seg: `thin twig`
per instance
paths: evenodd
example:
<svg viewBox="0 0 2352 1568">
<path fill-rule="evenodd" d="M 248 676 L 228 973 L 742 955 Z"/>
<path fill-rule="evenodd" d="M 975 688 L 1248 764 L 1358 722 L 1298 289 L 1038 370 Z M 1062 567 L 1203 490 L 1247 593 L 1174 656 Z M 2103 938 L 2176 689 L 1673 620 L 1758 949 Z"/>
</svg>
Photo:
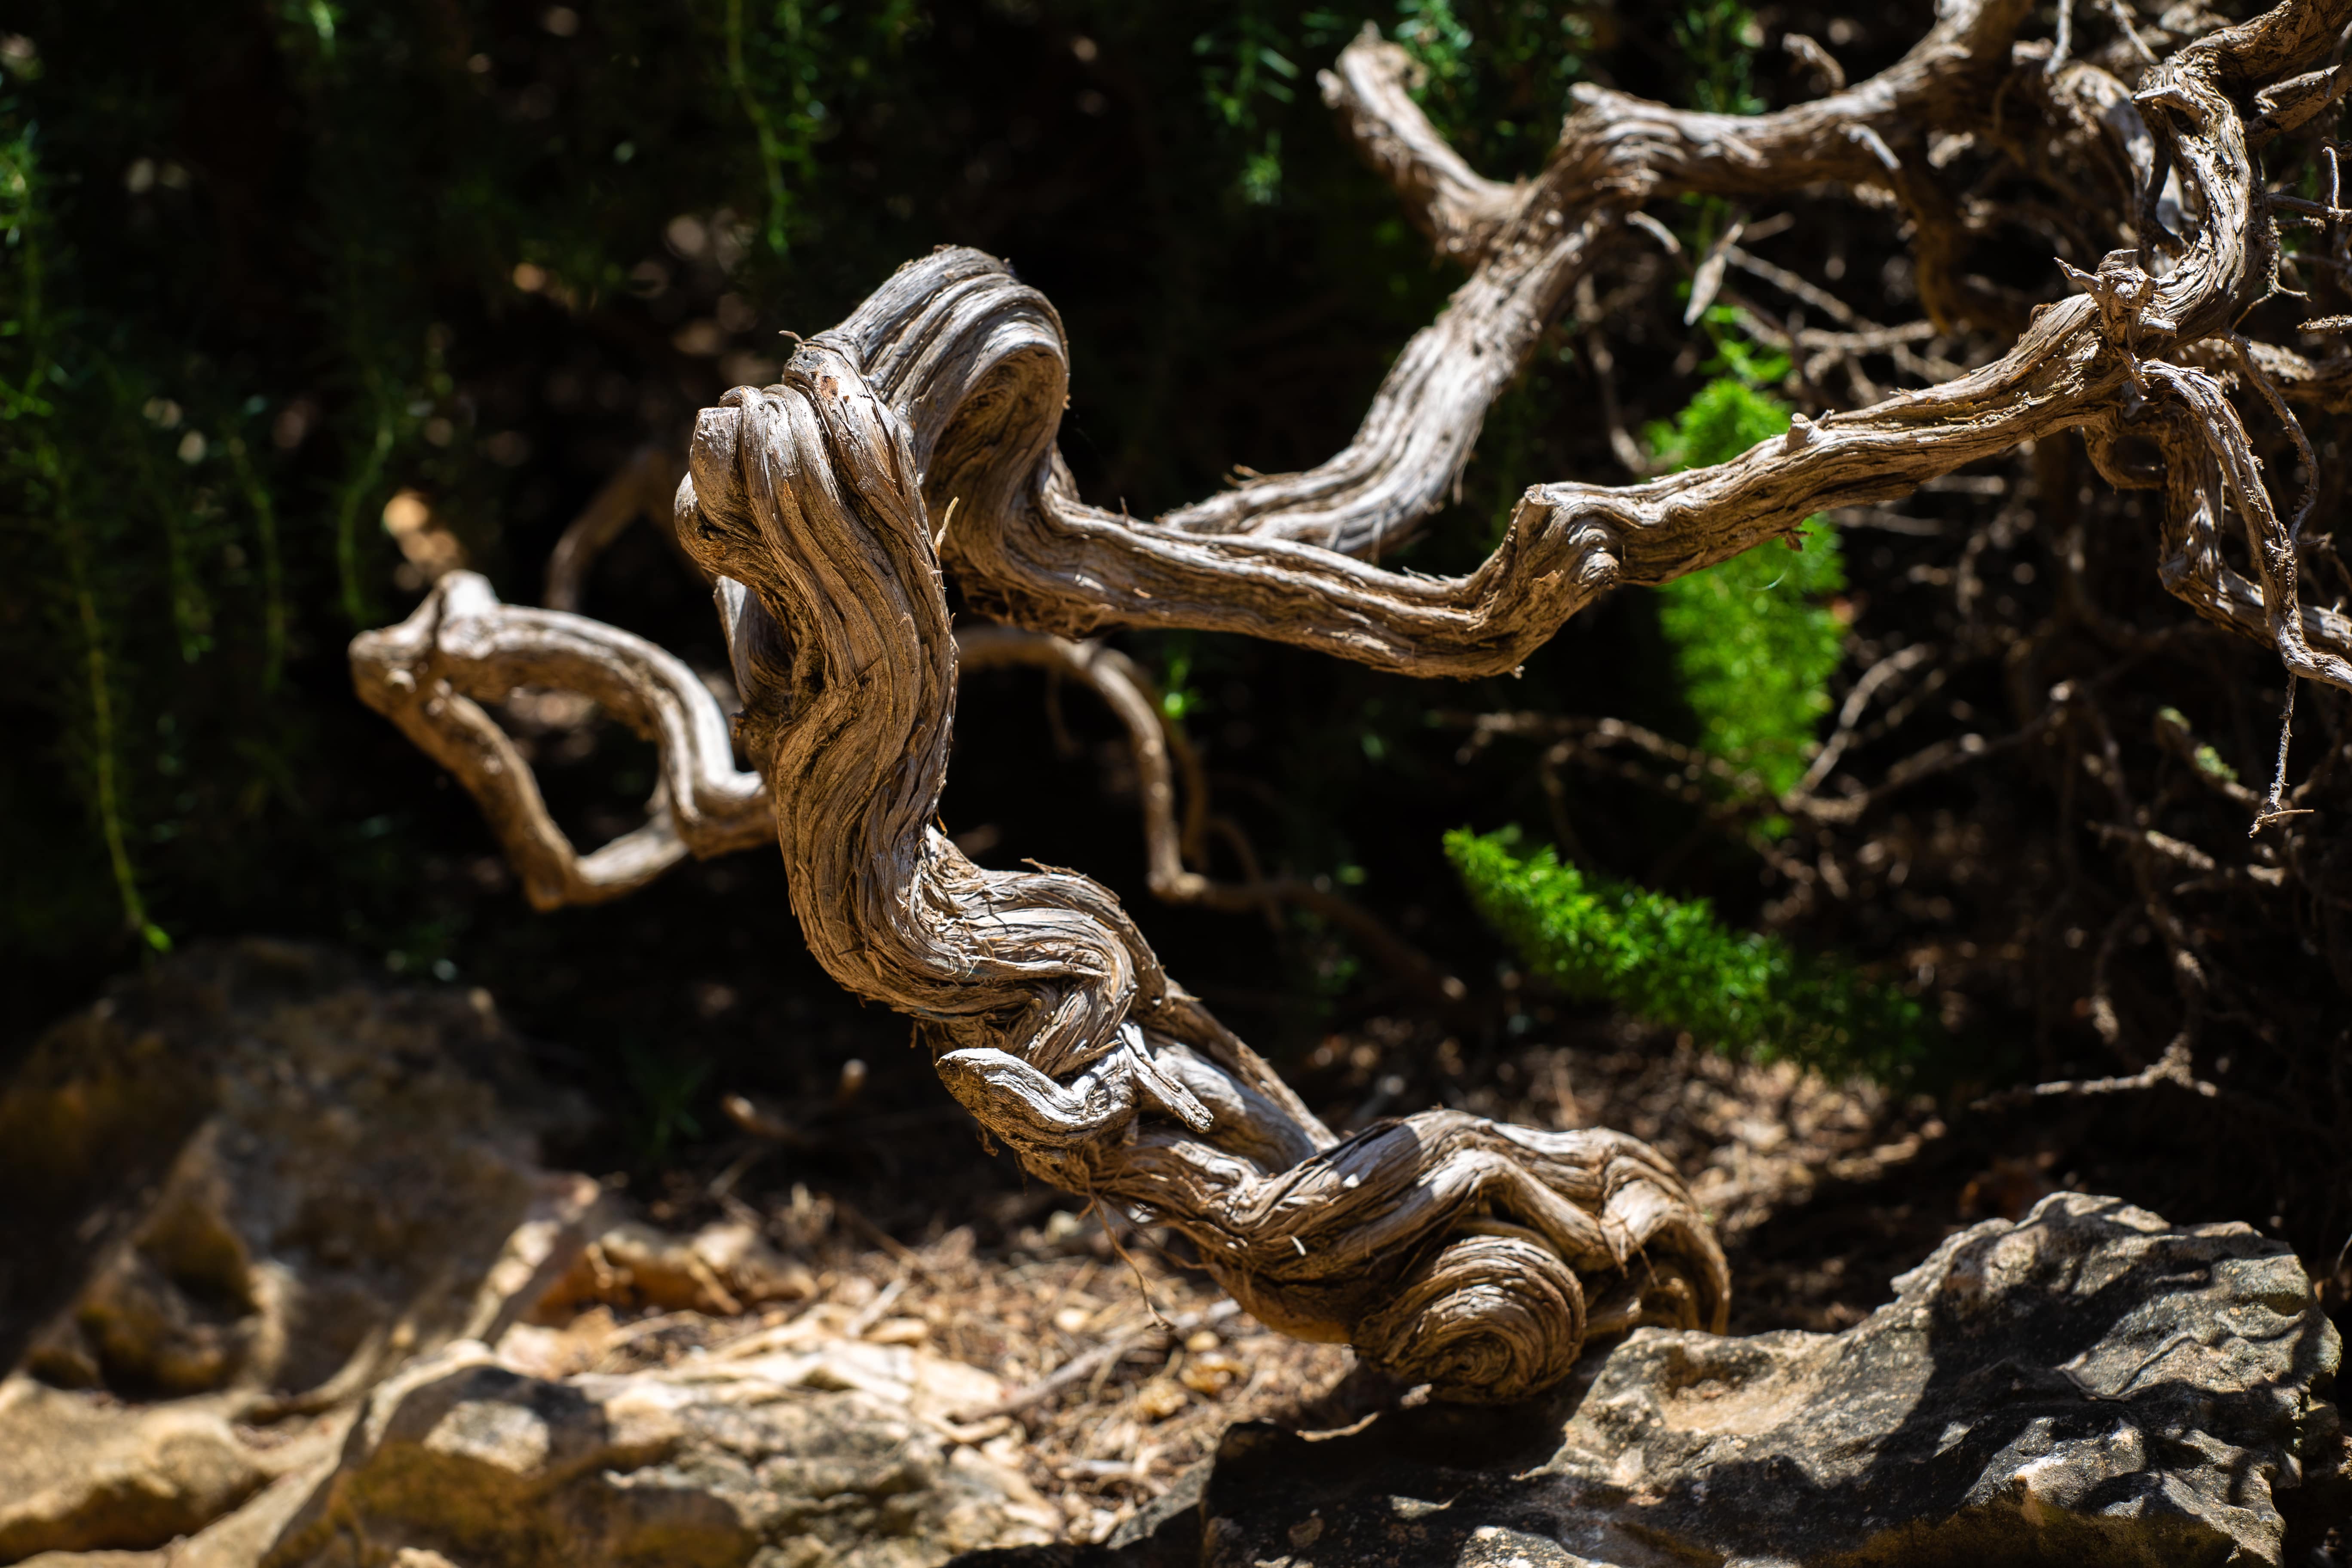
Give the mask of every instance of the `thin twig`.
<svg viewBox="0 0 2352 1568">
<path fill-rule="evenodd" d="M 1238 1314 L 1241 1309 L 1232 1300 L 1223 1300 L 1199 1310 L 1139 1326 L 1076 1356 L 1047 1376 L 982 1409 L 956 1415 L 958 1422 L 970 1424 L 999 1415 L 1018 1414 L 1090 1377 L 1098 1368 L 1107 1368 L 1156 1337 L 1172 1343 L 1174 1337 L 1213 1325 Z"/>
<path fill-rule="evenodd" d="M 2313 814 L 2308 808 L 2290 808 L 2284 805 L 2286 771 L 2292 735 L 2295 697 L 2299 679 L 2291 671 L 2286 677 L 2286 689 L 2273 778 L 2263 807 L 2249 830 L 2249 838 L 2256 836 L 2264 827 L 2291 817 Z"/>
<path fill-rule="evenodd" d="M 1613 356 L 1607 341 L 1597 328 L 1587 333 L 1587 363 L 1591 365 L 1601 399 L 1604 424 L 1613 456 L 1636 478 L 1647 479 L 1656 472 L 1656 468 L 1625 427 L 1616 390 Z"/>
<path fill-rule="evenodd" d="M 1721 286 L 1729 254 L 1747 227 L 1744 217 L 1734 219 L 1710 247 L 1694 273 L 1690 295 L 1683 317 L 1684 326 L 1696 324 L 1713 301 Z"/>
<path fill-rule="evenodd" d="M 2302 425 L 2262 368 L 2244 336 L 2232 333 L 2230 342 L 2241 367 L 2291 436 L 2303 466 L 2303 489 L 2288 533 L 2291 547 L 2299 548 L 2304 527 L 2319 497 L 2319 470 L 2315 453 Z"/>
<path fill-rule="evenodd" d="M 2058 0 L 2055 36 L 2053 51 L 2044 67 L 2045 74 L 2054 77 L 2070 57 L 2072 46 L 2073 18 L 2073 0 Z"/>
<path fill-rule="evenodd" d="M 2140 37 L 2125 0 L 2104 0 L 2105 6 L 2115 22 L 2121 35 L 2145 64 L 2158 64 L 2158 57 Z"/>
<path fill-rule="evenodd" d="M 1936 644 L 1915 643 L 1876 662 L 1858 679 L 1843 703 L 1833 732 L 1791 793 L 1810 796 L 1828 776 L 1853 739 L 1855 729 L 1875 692 L 1937 652 Z"/>
</svg>

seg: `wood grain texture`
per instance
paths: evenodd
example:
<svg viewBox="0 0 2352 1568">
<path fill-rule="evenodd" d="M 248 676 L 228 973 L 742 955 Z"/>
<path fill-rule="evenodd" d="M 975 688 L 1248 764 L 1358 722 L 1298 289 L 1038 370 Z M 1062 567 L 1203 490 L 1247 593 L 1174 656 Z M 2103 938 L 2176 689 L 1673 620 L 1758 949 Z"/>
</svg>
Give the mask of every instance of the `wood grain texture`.
<svg viewBox="0 0 2352 1568">
<path fill-rule="evenodd" d="M 842 985 L 914 1017 L 948 1089 L 1040 1178 L 1172 1226 L 1245 1308 L 1292 1334 L 1336 1341 L 1452 1398 L 1514 1399 L 1559 1379 L 1591 1334 L 1650 1321 L 1721 1329 L 1729 1289 L 1722 1256 L 1675 1173 L 1647 1146 L 1611 1131 L 1538 1132 L 1435 1110 L 1338 1136 L 1170 976 L 1116 897 L 1077 872 L 979 868 L 938 826 L 961 662 L 945 582 L 1010 628 L 970 634 L 974 660 L 1048 664 L 1083 678 L 1120 714 L 1140 762 L 1155 891 L 1202 902 L 1265 894 L 1218 889 L 1182 866 L 1167 758 L 1136 672 L 1085 637 L 1111 626 L 1180 626 L 1272 638 L 1409 675 L 1470 677 L 1510 669 L 1594 598 L 1622 584 L 1660 584 L 1781 538 L 1816 511 L 1889 501 L 1968 464 L 2076 430 L 2111 481 L 2164 491 L 2160 576 L 2200 613 L 2271 646 L 2294 673 L 2352 689 L 2352 622 L 2297 601 L 2295 526 L 2272 500 L 2222 376 L 2267 365 L 2288 403 L 2340 397 L 2340 373 L 2230 332 L 2277 281 L 2277 229 L 2248 147 L 2335 85 L 2305 82 L 2352 16 L 2352 0 L 2295 0 L 2152 64 L 2137 88 L 2019 39 L 2028 0 L 1944 0 L 1930 34 L 1890 70 L 1814 102 L 1753 119 L 1696 113 L 1583 88 L 1545 170 L 1516 186 L 1480 179 L 1412 106 L 1402 54 L 1368 33 L 1323 79 L 1342 125 L 1439 249 L 1473 269 L 1441 317 L 1405 347 L 1351 443 L 1315 470 L 1265 478 L 1149 521 L 1085 503 L 1055 447 L 1068 389 L 1068 349 L 1053 306 L 992 257 L 949 247 L 902 267 L 839 326 L 803 343 L 772 386 L 737 389 L 699 417 L 674 513 L 677 542 L 714 583 L 743 707 L 733 730 L 758 778 L 734 771 L 715 705 L 682 666 L 624 634 L 552 612 L 499 609 L 479 579 L 453 574 L 410 621 L 352 645 L 360 690 L 475 790 L 542 904 L 609 896 L 677 859 L 773 833 L 809 947 Z M 1650 201 L 1696 193 L 1739 198 L 1824 186 L 1887 191 L 1914 224 L 1922 300 L 1937 320 L 2019 321 L 2013 346 L 1980 369 L 1791 428 L 1726 463 L 1628 486 L 1558 481 L 1528 489 L 1494 555 L 1462 577 L 1430 578 L 1374 564 L 1450 492 L 1486 414 L 1574 286 Z M 1937 183 L 1927 138 L 1963 131 L 2006 138 L 2083 180 L 2083 213 L 2116 247 L 2070 297 L 2026 314 L 1956 273 L 1974 218 Z M 476 701 L 526 682 L 586 691 L 662 745 L 667 781 L 646 829 L 583 858 L 560 840 L 518 759 Z M 2218 542 L 2234 510 L 2255 574 L 2232 570 Z"/>
<path fill-rule="evenodd" d="M 642 886 L 689 855 L 704 858 L 754 847 L 772 836 L 765 785 L 760 776 L 734 768 L 726 717 L 707 688 L 685 663 L 643 638 L 577 615 L 501 605 L 484 576 L 460 570 L 443 576 L 407 621 L 354 637 L 349 653 L 357 693 L 467 786 L 491 824 L 532 903 L 541 910 L 611 900 Z M 646 825 L 588 854 L 581 854 L 550 816 L 530 766 L 482 702 L 499 702 L 526 686 L 583 693 L 660 750 L 661 774 Z"/>
</svg>

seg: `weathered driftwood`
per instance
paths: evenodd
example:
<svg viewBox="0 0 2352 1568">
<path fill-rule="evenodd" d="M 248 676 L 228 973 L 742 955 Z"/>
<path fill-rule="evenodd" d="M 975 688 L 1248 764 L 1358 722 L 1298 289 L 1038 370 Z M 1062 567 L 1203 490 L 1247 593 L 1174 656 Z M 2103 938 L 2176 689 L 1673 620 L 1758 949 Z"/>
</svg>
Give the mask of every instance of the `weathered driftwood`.
<svg viewBox="0 0 2352 1568">
<path fill-rule="evenodd" d="M 775 835 L 809 946 L 843 985 L 914 1016 L 950 1089 L 1036 1174 L 1174 1227 L 1250 1311 L 1297 1335 L 1352 1341 L 1368 1358 L 1459 1397 L 1509 1398 L 1557 1379 L 1591 1333 L 1645 1321 L 1719 1327 L 1727 1298 L 1723 1258 L 1675 1174 L 1644 1145 L 1605 1131 L 1543 1134 L 1433 1110 L 1339 1138 L 1169 976 L 1115 897 L 1075 872 L 982 869 L 937 827 L 960 661 L 943 581 L 1013 628 L 971 635 L 970 659 L 1057 663 L 1110 700 L 1139 748 L 1156 891 L 1222 898 L 1182 863 L 1155 721 L 1114 654 L 1063 640 L 1113 626 L 1183 626 L 1275 638 L 1412 675 L 1504 671 L 1611 587 L 1663 582 L 1781 537 L 1815 511 L 1889 500 L 1964 465 L 2063 431 L 2081 431 L 2110 480 L 2164 491 L 2163 581 L 2201 614 L 2273 646 L 2292 673 L 2352 688 L 2352 622 L 2297 602 L 2294 523 L 2281 520 L 2221 379 L 2232 366 L 2294 400 L 2340 397 L 2339 368 L 2231 338 L 2231 326 L 2274 286 L 2280 247 L 2249 149 L 2332 99 L 2340 73 L 2322 73 L 2352 0 L 2300 0 L 2179 48 L 2130 89 L 2095 65 L 2020 38 L 2028 0 L 1945 0 L 1932 32 L 1894 68 L 1813 103 L 1752 119 L 1694 113 L 1585 89 L 1544 172 L 1510 187 L 1475 176 L 1411 104 L 1402 54 L 1367 34 L 1323 80 L 1345 127 L 1439 248 L 1473 269 L 1444 314 L 1404 349 L 1349 447 L 1310 473 L 1266 477 L 1147 523 L 1081 501 L 1054 445 L 1066 393 L 1067 353 L 1053 307 L 990 257 L 951 248 L 904 267 L 841 325 L 803 343 L 772 387 L 737 389 L 700 417 L 675 513 L 677 542 L 715 584 L 742 706 L 732 731 L 758 777 L 735 772 L 715 699 L 658 649 L 573 616 L 497 607 L 479 579 L 453 574 L 409 622 L 353 644 L 362 692 L 475 790 L 541 903 L 611 896 L 678 858 Z M 1559 481 L 1528 489 L 1495 555 L 1467 576 L 1434 580 L 1368 563 L 1439 504 L 1466 460 L 1482 418 L 1580 279 L 1615 244 L 1656 242 L 1642 205 L 1696 191 L 1742 199 L 1822 185 L 1883 191 L 1912 219 L 1922 301 L 1937 321 L 2020 322 L 2014 347 L 1979 370 L 1795 427 L 1729 462 L 1625 488 Z M 667 773 L 646 828 L 581 858 L 547 821 L 528 772 L 476 701 L 524 683 L 583 690 L 661 743 Z M 1925 156 L 1930 132 L 1988 136 L 2078 191 L 2078 221 L 2123 247 L 2031 319 L 1955 266 L 1972 223 Z M 2245 528 L 2255 577 L 2233 571 L 2218 544 L 2227 509 Z M 1717 288 L 1735 246 L 1704 263 L 1700 287 Z"/>
</svg>

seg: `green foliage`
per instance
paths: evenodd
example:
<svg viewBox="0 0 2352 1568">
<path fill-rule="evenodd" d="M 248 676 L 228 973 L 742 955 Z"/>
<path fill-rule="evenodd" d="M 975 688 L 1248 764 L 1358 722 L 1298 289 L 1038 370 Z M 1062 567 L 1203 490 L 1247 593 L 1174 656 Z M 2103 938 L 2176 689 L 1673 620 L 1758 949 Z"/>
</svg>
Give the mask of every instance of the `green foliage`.
<svg viewBox="0 0 2352 1568">
<path fill-rule="evenodd" d="M 1830 705 L 1825 682 L 1842 658 L 1844 626 L 1820 600 L 1843 589 L 1844 581 L 1837 535 L 1816 517 L 1802 524 L 1800 551 L 1769 544 L 1658 588 L 1661 626 L 1670 642 L 1687 702 L 1700 723 L 1699 743 L 1711 752 L 1752 767 L 1776 795 L 1786 791 L 1803 774 L 1818 721 Z M 1723 462 L 1789 429 L 1789 407 L 1730 375 L 1709 382 L 1672 423 L 1653 425 L 1645 434 L 1661 461 L 1676 469 Z"/>
<path fill-rule="evenodd" d="M 1181 630 L 1171 633 L 1163 638 L 1161 669 L 1160 679 L 1161 711 L 1171 721 L 1181 725 L 1188 715 L 1203 707 L 1202 694 L 1192 680 L 1198 652 L 1198 634 Z"/>
<path fill-rule="evenodd" d="M 1582 79 L 1609 15 L 1610 6 L 1586 0 L 1400 0 L 1385 7 L 1291 6 L 1242 0 L 1192 40 L 1203 100 L 1242 157 L 1233 189 L 1244 205 L 1268 206 L 1283 200 L 1283 122 L 1303 92 L 1311 106 L 1314 96 L 1300 61 L 1328 58 L 1367 21 L 1393 16 L 1390 33 L 1424 69 L 1414 96 L 1465 155 L 1503 175 L 1529 172 L 1552 145 L 1572 84 Z"/>
<path fill-rule="evenodd" d="M 1426 73 L 1415 97 L 1457 147 L 1497 174 L 1524 172 L 1551 148 L 1561 116 L 1570 109 L 1570 88 L 1582 79 L 1612 18 L 1606 4 L 1530 4 L 1511 0 L 1398 0 L 1392 35 Z"/>
<path fill-rule="evenodd" d="M 77 491 L 76 454 L 61 441 L 61 394 L 71 374 L 57 358 L 58 317 L 49 283 L 54 265 L 37 132 L 6 79 L 38 79 L 37 57 L 10 50 L 0 76 L 0 240 L 5 240 L 5 266 L 0 266 L 0 480 L 19 499 L 17 514 L 9 520 L 11 541 L 46 535 L 58 587 L 34 613 L 36 632 L 79 655 L 65 661 L 58 698 L 81 721 L 68 760 L 83 777 L 127 928 L 157 950 L 169 949 L 170 938 L 149 918 L 125 832 L 117 719 L 119 698 L 112 637 L 99 605 L 101 547 Z M 175 610 L 181 600 L 175 571 Z"/>
<path fill-rule="evenodd" d="M 2189 747 L 2190 759 L 2202 773 L 2221 783 L 2235 784 L 2239 782 L 2239 773 L 2211 744 L 2195 742 L 2189 721 L 2179 709 L 2168 706 L 2158 710 L 2157 720 L 2159 735 L 2175 737 Z"/>
<path fill-rule="evenodd" d="M 761 235 L 771 253 L 786 253 L 793 229 L 810 227 L 817 213 L 795 206 L 794 190 L 816 183 L 818 148 L 837 135 L 845 114 L 867 97 L 880 67 L 922 30 L 928 18 L 915 0 L 881 0 L 877 3 L 811 5 L 803 0 L 726 0 L 723 19 L 726 78 L 754 134 L 766 200 Z"/>
<path fill-rule="evenodd" d="M 1273 114 L 1294 102 L 1300 69 L 1286 51 L 1295 47 L 1257 0 L 1244 0 L 1230 23 L 1202 33 L 1193 40 L 1192 52 L 1200 59 L 1203 98 L 1221 125 L 1250 141 L 1236 188 L 1245 203 L 1267 206 L 1279 200 L 1281 186 L 1281 132 L 1266 123 Z"/>
<path fill-rule="evenodd" d="M 1791 424 L 1789 406 L 1732 375 L 1709 382 L 1672 421 L 1654 423 L 1643 432 L 1654 456 L 1664 467 L 1676 471 L 1726 461 L 1774 437 L 1784 435 Z"/>
<path fill-rule="evenodd" d="M 1785 380 L 1792 365 L 1786 354 L 1756 342 L 1741 327 L 1738 312 L 1727 305 L 1713 305 L 1702 315 L 1700 324 L 1717 352 L 1704 368 L 1711 375 L 1727 375 L 1757 391 Z M 1714 237 L 1713 232 L 1705 232 L 1696 248 L 1704 250 Z M 1687 300 L 1689 285 L 1681 285 L 1680 297 Z M 1709 212 L 1709 218 L 1719 218 L 1722 215 Z M 1715 229 L 1711 222 L 1705 228 Z"/>
<path fill-rule="evenodd" d="M 1517 829 L 1480 836 L 1465 829 L 1447 834 L 1444 847 L 1477 909 L 1535 972 L 1579 1000 L 1609 1002 L 1664 1026 L 1686 1030 L 1719 1050 L 1757 1060 L 1788 1059 L 1833 1075 L 1860 1072 L 1890 1082 L 1911 1075 L 1933 1034 L 1917 1003 L 1898 991 L 1873 984 L 1838 959 L 1803 954 L 1772 936 L 1727 929 L 1705 900 L 1681 900 L 1563 864 L 1549 847 L 1519 856 Z"/>
<path fill-rule="evenodd" d="M 1697 109 L 1726 113 L 1754 114 L 1765 107 L 1754 89 L 1752 55 L 1761 37 L 1752 8 L 1739 0 L 1685 0 L 1674 23 L 1673 35 L 1679 52 L 1693 79 L 1691 102 Z"/>
<path fill-rule="evenodd" d="M 630 1111 L 628 1133 L 640 1166 L 650 1169 L 659 1168 L 680 1142 L 701 1136 L 701 1124 L 692 1110 L 699 1101 L 712 1068 L 709 1060 L 639 1046 L 624 1050 L 623 1068 Z"/>
</svg>

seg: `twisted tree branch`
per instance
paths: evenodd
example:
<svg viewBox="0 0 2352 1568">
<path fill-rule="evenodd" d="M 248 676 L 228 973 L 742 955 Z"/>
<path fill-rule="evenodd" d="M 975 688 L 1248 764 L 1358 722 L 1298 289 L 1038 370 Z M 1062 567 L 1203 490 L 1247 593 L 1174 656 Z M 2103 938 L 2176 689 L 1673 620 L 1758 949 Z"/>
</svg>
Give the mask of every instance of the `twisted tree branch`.
<svg viewBox="0 0 2352 1568">
<path fill-rule="evenodd" d="M 1170 976 L 1112 894 L 1076 873 L 979 868 L 937 826 L 960 660 L 943 586 L 1027 631 L 1076 637 L 1118 625 L 1245 632 L 1420 676 L 1505 671 L 1613 585 L 1662 583 L 1794 531 L 1814 511 L 1880 502 L 2020 443 L 2080 429 L 2111 479 L 2166 490 L 2165 582 L 2210 618 L 2270 643 L 2291 672 L 2352 688 L 2352 625 L 2297 603 L 2295 555 L 2234 411 L 2196 356 L 2274 286 L 2279 251 L 2239 100 L 2326 58 L 2352 0 L 2298 0 L 2180 48 L 2126 100 L 2074 64 L 2053 73 L 2014 57 L 2029 0 L 1945 0 L 1936 28 L 1894 68 L 1822 100 L 1754 119 L 1687 113 L 1586 88 L 1545 171 L 1517 187 L 1478 180 L 1412 110 L 1396 53 L 1360 38 L 1326 87 L 1351 132 L 1444 251 L 1475 266 L 1443 316 L 1406 347 L 1351 445 L 1310 473 L 1270 477 L 1146 523 L 1085 504 L 1054 446 L 1067 388 L 1067 349 L 1051 304 L 981 253 L 950 248 L 904 267 L 838 327 L 804 342 L 770 388 L 739 388 L 700 416 L 675 513 L 678 542 L 716 583 L 743 708 L 735 728 L 766 796 L 726 766 L 714 711 L 635 638 L 539 611 L 470 653 L 485 593 L 454 581 L 410 622 L 353 645 L 362 690 L 449 767 L 509 781 L 477 793 L 552 897 L 615 889 L 656 858 L 734 839 L 769 809 L 809 947 L 841 984 L 914 1016 L 949 1089 L 1040 1177 L 1155 1216 L 1188 1237 L 1239 1302 L 1291 1333 L 1336 1340 L 1454 1397 L 1512 1398 L 1561 1376 L 1591 1330 L 1647 1321 L 1721 1326 L 1728 1287 L 1720 1253 L 1673 1172 L 1647 1147 L 1609 1131 L 1539 1133 L 1432 1110 L 1339 1139 Z M 1574 284 L 1648 200 L 1692 192 L 1745 196 L 1825 184 L 1889 189 L 1917 223 L 1921 295 L 1932 318 L 2000 317 L 1955 269 L 1964 222 L 1923 151 L 1927 132 L 1993 128 L 2004 83 L 2023 70 L 2067 133 L 2116 138 L 2120 248 L 2028 322 L 2009 353 L 1967 375 L 1795 426 L 1726 464 L 1618 488 L 1559 481 L 1527 491 L 1496 554 L 1465 577 L 1432 579 L 1369 565 L 1450 489 L 1485 416 Z M 593 875 L 562 858 L 467 695 L 529 680 L 574 685 L 659 736 L 669 825 Z M 2231 573 L 2216 544 L 2224 503 L 2240 510 L 2260 582 Z M 1191 872 L 1155 847 L 1155 877 L 1181 888 Z M 2177 177 L 2180 226 L 2156 220 Z M 2144 116 L 2144 162 L 2121 111 Z"/>
<path fill-rule="evenodd" d="M 354 637 L 350 655 L 357 693 L 467 786 L 502 843 L 535 908 L 609 900 L 650 881 L 688 856 L 705 858 L 754 847 L 773 834 L 768 793 L 761 776 L 734 769 L 726 718 L 699 678 L 673 655 L 628 633 L 567 612 L 504 606 L 480 574 L 461 571 L 446 574 L 406 622 Z M 481 703 L 504 701 L 518 687 L 536 685 L 583 693 L 660 749 L 661 774 L 646 825 L 583 857 L 550 816 L 528 763 Z"/>
</svg>

